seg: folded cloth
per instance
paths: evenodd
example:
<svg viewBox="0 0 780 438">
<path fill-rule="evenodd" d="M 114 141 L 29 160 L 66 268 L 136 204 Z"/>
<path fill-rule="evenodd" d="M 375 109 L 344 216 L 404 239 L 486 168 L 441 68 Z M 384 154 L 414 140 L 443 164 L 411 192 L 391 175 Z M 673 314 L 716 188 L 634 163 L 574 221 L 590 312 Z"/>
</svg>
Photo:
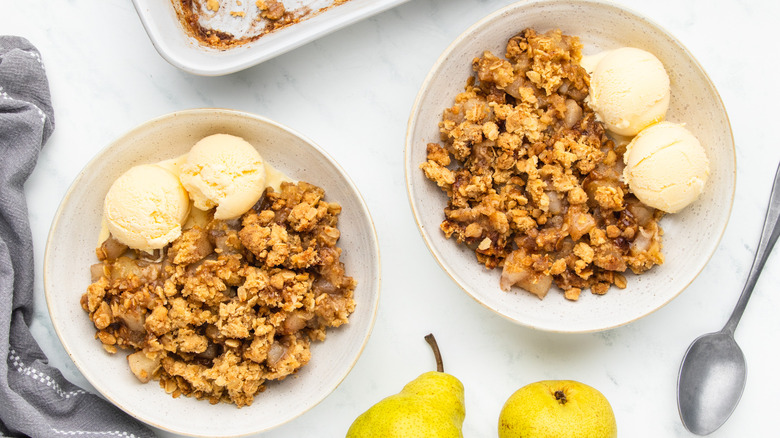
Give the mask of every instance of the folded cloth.
<svg viewBox="0 0 780 438">
<path fill-rule="evenodd" d="M 36 164 L 38 153 L 55 128 L 48 84 L 39 52 L 24 38 L 0 35 L 0 435 L 43 437 L 83 436 L 87 437 L 136 438 L 155 436 L 150 430 L 108 402 L 79 388 L 66 380 L 57 369 L 49 365 L 45 356 L 31 335 L 29 328 L 33 310 L 33 247 L 23 186 Z"/>
</svg>

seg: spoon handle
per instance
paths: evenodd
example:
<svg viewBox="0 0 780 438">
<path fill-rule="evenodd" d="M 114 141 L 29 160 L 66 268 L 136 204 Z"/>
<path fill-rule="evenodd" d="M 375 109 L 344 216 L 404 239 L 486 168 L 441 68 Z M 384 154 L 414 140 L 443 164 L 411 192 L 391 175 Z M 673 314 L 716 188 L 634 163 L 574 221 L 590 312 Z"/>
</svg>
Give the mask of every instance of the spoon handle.
<svg viewBox="0 0 780 438">
<path fill-rule="evenodd" d="M 780 196 L 780 165 L 775 176 L 773 185 L 760 239 L 752 265 L 746 283 L 733 312 L 724 327 L 722 331 L 733 334 L 745 309 L 754 287 L 769 255 L 777 240 L 780 235 Z"/>
</svg>

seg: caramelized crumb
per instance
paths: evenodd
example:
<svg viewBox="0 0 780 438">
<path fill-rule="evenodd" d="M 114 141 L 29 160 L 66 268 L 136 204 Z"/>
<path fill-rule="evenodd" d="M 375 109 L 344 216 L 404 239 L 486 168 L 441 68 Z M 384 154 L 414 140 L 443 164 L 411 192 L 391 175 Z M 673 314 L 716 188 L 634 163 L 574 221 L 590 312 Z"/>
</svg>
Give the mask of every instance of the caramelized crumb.
<svg viewBox="0 0 780 438">
<path fill-rule="evenodd" d="M 488 268 L 503 267 L 501 285 L 506 291 L 515 284 L 543 298 L 553 281 L 569 300 L 578 300 L 581 290 L 589 288 L 595 294 L 606 294 L 611 284 L 624 289 L 626 280 L 622 273 L 628 269 L 641 273 L 662 262 L 660 220 L 662 213 L 640 203 L 621 180 L 623 150 L 616 148 L 586 102 L 590 78 L 580 65 L 582 45 L 577 37 L 564 35 L 559 29 L 540 34 L 527 28 L 508 41 L 504 59 L 488 52 L 472 61 L 474 73 L 451 107 L 444 110 L 439 126 L 441 142 L 428 144 L 426 161 L 420 165 L 421 170 L 444 191 L 448 199 L 441 228 L 445 236 L 473 248 L 478 261 Z"/>
<path fill-rule="evenodd" d="M 337 227 L 340 205 L 326 202 L 322 188 L 303 182 L 297 184 L 283 183 L 279 193 L 269 188 L 259 205 L 242 216 L 240 222 L 212 220 L 205 228 L 194 226 L 165 248 L 165 257 L 154 263 L 141 260 L 135 250 L 108 258 L 102 250 L 102 274 L 81 298 L 81 304 L 98 330 L 96 336 L 110 354 L 119 348 L 136 351 L 128 359 L 131 370 L 143 383 L 154 378 L 165 391 L 175 397 L 183 395 L 216 402 L 235 403 L 238 407 L 249 405 L 269 380 L 282 380 L 310 361 L 310 341 L 324 341 L 327 328 L 345 325 L 356 306 L 352 296 L 357 282 L 346 274 L 336 243 L 340 236 Z"/>
</svg>

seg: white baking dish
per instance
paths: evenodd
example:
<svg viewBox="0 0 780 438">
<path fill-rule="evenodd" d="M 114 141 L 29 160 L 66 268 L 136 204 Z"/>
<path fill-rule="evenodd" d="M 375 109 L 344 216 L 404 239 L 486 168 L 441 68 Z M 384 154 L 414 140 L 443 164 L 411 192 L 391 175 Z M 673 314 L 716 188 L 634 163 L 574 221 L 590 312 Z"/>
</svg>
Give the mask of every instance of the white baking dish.
<svg viewBox="0 0 780 438">
<path fill-rule="evenodd" d="M 254 41 L 225 50 L 210 48 L 200 43 L 186 32 L 178 17 L 172 0 L 132 0 L 150 39 L 161 56 L 173 65 L 183 70 L 197 75 L 214 76 L 232 73 L 252 66 L 293 49 L 322 36 L 358 21 L 404 3 L 409 0 L 351 0 L 299 22 L 265 35 Z M 314 4 L 317 0 L 305 0 L 310 3 Z"/>
</svg>

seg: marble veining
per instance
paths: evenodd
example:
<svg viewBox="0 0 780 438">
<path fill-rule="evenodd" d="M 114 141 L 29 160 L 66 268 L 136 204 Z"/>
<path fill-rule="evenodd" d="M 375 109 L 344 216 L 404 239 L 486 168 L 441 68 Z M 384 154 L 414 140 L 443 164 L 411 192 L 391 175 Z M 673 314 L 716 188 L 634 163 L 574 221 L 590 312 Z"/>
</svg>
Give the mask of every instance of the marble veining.
<svg viewBox="0 0 780 438">
<path fill-rule="evenodd" d="M 780 18 L 780 3 L 771 0 L 735 1 L 626 0 L 619 2 L 653 20 L 675 35 L 697 58 L 718 88 L 730 117 L 737 150 L 737 188 L 730 222 L 717 251 L 699 277 L 677 298 L 658 311 L 634 323 L 603 333 L 572 335 L 539 332 L 517 326 L 485 309 L 459 289 L 434 261 L 417 231 L 403 186 L 403 145 L 408 115 L 420 84 L 437 57 L 462 31 L 482 17 L 512 2 L 508 0 L 414 0 L 242 72 L 215 78 L 197 77 L 177 70 L 160 57 L 148 39 L 129 0 L 55 2 L 30 0 L 5 6 L 0 17 L 0 33 L 24 36 L 40 49 L 52 90 L 56 127 L 26 187 L 35 250 L 36 304 L 32 332 L 50 359 L 73 382 L 93 391 L 71 362 L 53 331 L 42 290 L 42 259 L 49 227 L 62 197 L 83 166 L 107 143 L 144 121 L 175 110 L 213 106 L 253 112 L 285 124 L 316 141 L 346 169 L 362 193 L 374 217 L 382 253 L 383 285 L 377 322 L 368 345 L 352 372 L 326 400 L 299 418 L 262 436 L 343 436 L 354 418 L 375 402 L 399 390 L 408 381 L 435 366 L 422 336 L 434 331 L 441 345 L 447 369 L 466 385 L 465 437 L 495 437 L 499 410 L 507 397 L 520 386 L 541 379 L 576 379 L 595 386 L 607 396 L 615 410 L 621 437 L 689 437 L 677 414 L 675 391 L 680 360 L 690 342 L 700 334 L 719 329 L 730 314 L 751 264 L 780 152 L 772 135 L 777 122 L 771 110 L 780 100 L 775 78 L 780 62 L 768 49 Z M 780 299 L 775 290 L 780 280 L 780 255 L 771 256 L 735 336 L 748 360 L 748 381 L 741 403 L 730 420 L 711 437 L 761 436 L 780 428 L 773 395 L 780 391 L 777 373 Z M 83 291 L 72 291 L 76 300 Z"/>
</svg>

